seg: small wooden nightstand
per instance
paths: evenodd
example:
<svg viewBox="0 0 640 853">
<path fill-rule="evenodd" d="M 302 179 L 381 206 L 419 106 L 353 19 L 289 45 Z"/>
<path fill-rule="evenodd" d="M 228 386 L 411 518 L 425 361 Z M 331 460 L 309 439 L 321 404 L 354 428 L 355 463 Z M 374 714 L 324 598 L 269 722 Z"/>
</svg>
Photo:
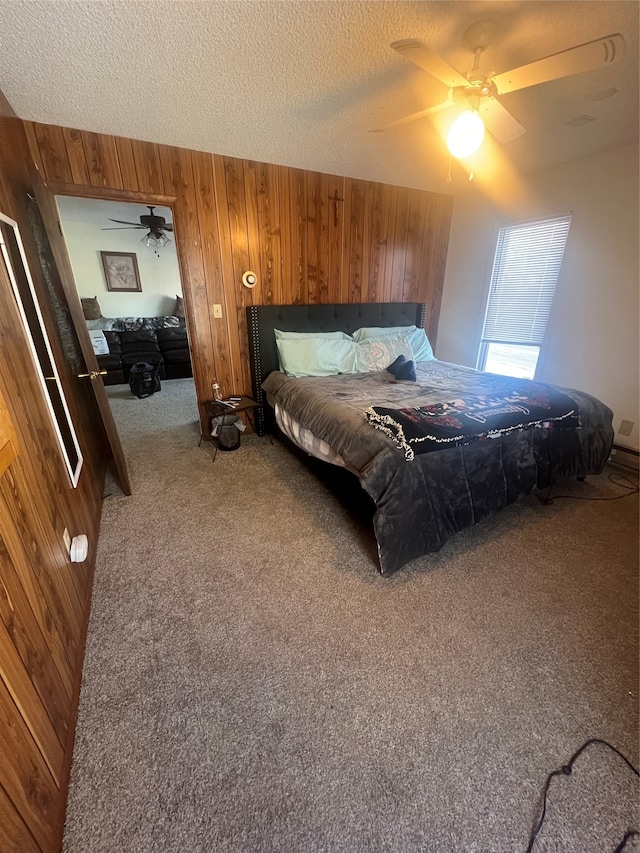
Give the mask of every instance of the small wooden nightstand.
<svg viewBox="0 0 640 853">
<path fill-rule="evenodd" d="M 200 446 L 204 437 L 207 440 L 211 440 L 211 423 L 214 418 L 229 416 L 229 421 L 240 413 L 245 413 L 253 430 L 257 435 L 256 430 L 255 422 L 252 416 L 252 411 L 257 408 L 261 408 L 262 404 L 257 402 L 248 396 L 241 396 L 240 400 L 234 403 L 232 407 L 224 405 L 215 400 L 205 401 L 204 406 L 206 414 L 205 425 L 206 433 L 201 432 L 199 446 Z M 218 447 L 217 442 L 212 461 L 216 458 Z M 267 432 L 266 434 L 271 444 L 273 444 L 270 436 Z"/>
</svg>

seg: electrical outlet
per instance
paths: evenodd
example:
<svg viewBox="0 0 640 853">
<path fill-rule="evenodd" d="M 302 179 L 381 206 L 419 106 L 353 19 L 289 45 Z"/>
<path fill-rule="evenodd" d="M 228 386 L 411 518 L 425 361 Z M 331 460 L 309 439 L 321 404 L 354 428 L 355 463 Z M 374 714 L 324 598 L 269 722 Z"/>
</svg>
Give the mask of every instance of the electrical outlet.
<svg viewBox="0 0 640 853">
<path fill-rule="evenodd" d="M 222 305 L 220 304 L 214 304 L 213 307 L 213 314 L 214 318 L 222 318 Z"/>
<path fill-rule="evenodd" d="M 71 546 L 71 538 L 68 529 L 65 527 L 63 534 L 63 539 L 68 553 L 70 554 Z"/>
<path fill-rule="evenodd" d="M 618 430 L 618 435 L 629 436 L 632 431 L 634 426 L 634 422 L 627 420 L 623 419 L 620 423 Z"/>
</svg>

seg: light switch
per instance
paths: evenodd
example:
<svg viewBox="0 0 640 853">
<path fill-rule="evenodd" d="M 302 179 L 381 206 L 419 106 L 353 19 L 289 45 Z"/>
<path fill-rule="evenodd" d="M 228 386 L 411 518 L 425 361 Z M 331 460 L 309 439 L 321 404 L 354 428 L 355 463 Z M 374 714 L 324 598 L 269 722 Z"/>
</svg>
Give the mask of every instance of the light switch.
<svg viewBox="0 0 640 853">
<path fill-rule="evenodd" d="M 214 318 L 222 318 L 222 305 L 220 304 L 214 304 L 213 307 L 213 314 Z"/>
</svg>

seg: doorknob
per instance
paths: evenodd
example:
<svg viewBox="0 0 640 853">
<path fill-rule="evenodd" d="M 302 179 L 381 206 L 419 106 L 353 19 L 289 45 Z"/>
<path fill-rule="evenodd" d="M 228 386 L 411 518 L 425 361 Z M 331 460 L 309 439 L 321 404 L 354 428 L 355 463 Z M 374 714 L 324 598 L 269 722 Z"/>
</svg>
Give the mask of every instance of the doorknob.
<svg viewBox="0 0 640 853">
<path fill-rule="evenodd" d="M 106 375 L 108 370 L 93 370 L 88 373 L 78 374 L 78 378 L 89 378 L 95 380 L 99 376 Z"/>
</svg>

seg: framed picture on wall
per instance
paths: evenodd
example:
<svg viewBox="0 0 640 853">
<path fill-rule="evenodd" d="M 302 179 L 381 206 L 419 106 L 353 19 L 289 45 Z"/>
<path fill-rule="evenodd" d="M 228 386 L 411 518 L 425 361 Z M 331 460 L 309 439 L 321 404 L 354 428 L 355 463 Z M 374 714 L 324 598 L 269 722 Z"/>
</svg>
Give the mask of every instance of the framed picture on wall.
<svg viewBox="0 0 640 853">
<path fill-rule="evenodd" d="M 135 253 L 100 251 L 105 275 L 107 290 L 119 292 L 133 292 L 142 291 L 137 260 Z"/>
</svg>

